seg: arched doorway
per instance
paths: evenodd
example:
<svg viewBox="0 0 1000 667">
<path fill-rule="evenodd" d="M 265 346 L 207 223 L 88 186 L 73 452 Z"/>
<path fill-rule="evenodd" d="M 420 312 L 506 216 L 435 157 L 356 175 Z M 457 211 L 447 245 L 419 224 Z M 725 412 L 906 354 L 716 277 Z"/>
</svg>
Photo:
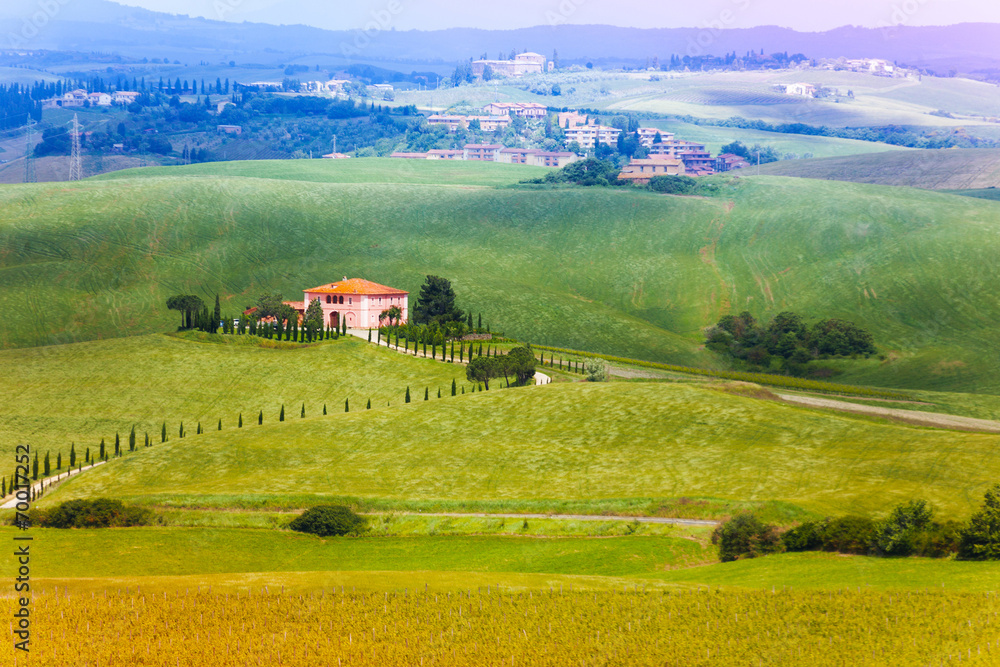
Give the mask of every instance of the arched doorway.
<svg viewBox="0 0 1000 667">
<path fill-rule="evenodd" d="M 336 310 L 330 314 L 329 319 L 329 326 L 332 328 L 336 328 L 340 325 L 339 318 L 339 314 Z"/>
</svg>

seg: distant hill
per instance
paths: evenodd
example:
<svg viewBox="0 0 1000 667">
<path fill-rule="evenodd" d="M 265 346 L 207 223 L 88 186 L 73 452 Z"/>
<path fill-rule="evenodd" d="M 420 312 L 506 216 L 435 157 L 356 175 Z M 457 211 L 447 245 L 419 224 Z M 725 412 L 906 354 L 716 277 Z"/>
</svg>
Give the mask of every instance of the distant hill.
<svg viewBox="0 0 1000 667">
<path fill-rule="evenodd" d="M 381 31 L 358 47 L 356 31 L 329 31 L 303 26 L 276 26 L 258 23 L 231 23 L 148 11 L 103 0 L 76 0 L 67 4 L 30 39 L 22 37 L 25 16 L 37 10 L 36 3 L 23 3 L 0 7 L 0 48 L 68 50 L 86 52 L 112 52 L 141 58 L 196 53 L 199 60 L 210 54 L 244 62 L 285 62 L 289 55 L 328 54 L 355 59 L 376 59 L 406 64 L 437 62 L 452 63 L 477 55 L 526 48 L 549 54 L 556 48 L 563 60 L 643 60 L 650 56 L 690 55 L 702 28 L 644 29 L 594 25 L 545 25 L 515 30 L 452 29 L 437 31 Z M 946 72 L 953 69 L 963 73 L 1000 68 L 1000 24 L 963 24 L 943 27 L 905 27 L 870 29 L 848 26 L 820 33 L 806 33 L 773 26 L 726 30 L 713 34 L 709 52 L 719 55 L 733 51 L 800 52 L 812 57 L 877 57 Z"/>
<path fill-rule="evenodd" d="M 939 190 L 985 189 L 1000 186 L 1000 149 L 962 149 L 958 150 L 930 150 L 896 151 L 828 158 L 782 161 L 761 166 L 761 175 L 782 176 L 921 188 Z"/>
<path fill-rule="evenodd" d="M 0 307 L 6 313 L 0 347 L 34 346 L 170 330 L 177 322 L 163 304 L 172 293 L 223 294 L 226 310 L 242 306 L 266 288 L 294 297 L 303 287 L 351 274 L 417 292 L 427 273 L 451 278 L 462 304 L 499 329 L 530 342 L 682 364 L 718 367 L 726 362 L 703 348 L 703 329 L 723 315 L 748 309 L 762 319 L 788 309 L 810 318 L 835 317 L 852 320 L 870 329 L 888 357 L 849 364 L 839 381 L 901 387 L 1000 392 L 1000 362 L 995 353 L 995 324 L 1000 318 L 1000 265 L 1000 211 L 995 202 L 918 190 L 801 179 L 745 178 L 730 182 L 719 198 L 673 197 L 607 187 L 544 189 L 506 186 L 535 173 L 515 165 L 454 165 L 383 159 L 206 164 L 122 172 L 83 182 L 0 187 Z"/>
</svg>

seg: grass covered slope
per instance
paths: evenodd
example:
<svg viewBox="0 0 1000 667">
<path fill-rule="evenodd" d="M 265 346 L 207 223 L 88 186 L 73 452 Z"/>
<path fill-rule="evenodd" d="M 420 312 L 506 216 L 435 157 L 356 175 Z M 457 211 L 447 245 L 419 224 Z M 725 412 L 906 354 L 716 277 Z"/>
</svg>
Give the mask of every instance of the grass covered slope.
<svg viewBox="0 0 1000 667">
<path fill-rule="evenodd" d="M 284 164 L 202 166 L 164 171 L 175 175 L 0 189 L 0 305 L 9 316 L 0 330 L 0 347 L 39 345 L 166 330 L 176 326 L 175 314 L 162 306 L 170 294 L 235 295 L 223 308 L 235 313 L 268 287 L 298 298 L 301 289 L 352 274 L 416 292 L 427 273 L 450 277 L 463 304 L 509 334 L 536 343 L 681 364 L 718 365 L 723 361 L 701 349 L 702 329 L 726 313 L 749 309 L 762 318 L 789 309 L 811 318 L 841 317 L 869 327 L 892 358 L 885 364 L 873 362 L 844 379 L 891 386 L 972 391 L 1000 391 L 992 332 L 1000 313 L 1000 298 L 985 286 L 997 283 L 1000 211 L 989 201 L 831 182 L 768 178 L 733 181 L 718 199 L 669 197 L 646 192 L 600 188 L 548 189 L 285 180 Z M 249 169 L 276 178 L 213 176 L 211 169 Z M 368 166 L 362 160 L 335 167 L 363 181 Z"/>
<path fill-rule="evenodd" d="M 450 390 L 452 379 L 465 384 L 464 368 L 397 354 L 352 337 L 294 349 L 274 349 L 257 346 L 255 337 L 222 337 L 190 332 L 182 337 L 151 335 L 58 346 L 0 351 L 0 362 L 7 383 L 7 399 L 0 404 L 0 452 L 12 454 L 14 444 L 29 443 L 44 456 L 45 450 L 60 451 L 67 466 L 71 440 L 82 463 L 87 446 L 96 457 L 100 438 L 105 438 L 112 453 L 115 431 L 121 432 L 126 448 L 129 429 L 135 424 L 141 448 L 145 431 L 159 444 L 162 422 L 167 421 L 169 438 L 177 438 L 181 420 L 189 434 L 194 434 L 199 420 L 206 430 L 216 430 L 220 418 L 225 429 L 235 429 L 240 411 L 246 426 L 256 426 L 259 411 L 263 410 L 266 423 L 277 422 L 282 403 L 288 420 L 299 419 L 303 402 L 309 416 L 321 415 L 324 402 L 331 414 L 344 411 L 344 399 L 350 399 L 353 409 L 363 409 L 369 397 L 375 406 L 403 402 L 405 387 Z M 211 338 L 225 340 L 228 344 L 203 342 Z"/>
<path fill-rule="evenodd" d="M 96 180 L 126 180 L 138 178 L 155 178 L 180 174 L 193 177 L 242 177 L 325 183 L 419 184 L 496 186 L 516 183 L 522 180 L 543 176 L 551 170 L 544 167 L 444 160 L 383 159 L 377 158 L 353 158 L 348 160 L 289 160 L 271 161 L 265 160 L 218 162 L 190 165 L 179 171 L 172 167 L 155 167 L 114 172 L 98 176 Z"/>
<path fill-rule="evenodd" d="M 111 463 L 69 480 L 42 501 L 52 503 L 78 497 L 112 496 L 144 502 L 202 505 L 281 505 L 293 508 L 344 497 L 421 502 L 431 500 L 486 501 L 506 512 L 528 504 L 537 512 L 548 501 L 647 498 L 708 497 L 748 501 L 783 501 L 820 513 L 881 513 L 907 498 L 926 498 L 948 516 L 966 516 L 980 503 L 983 489 L 1000 477 L 1000 436 L 921 429 L 817 412 L 688 385 L 575 383 L 474 394 L 371 411 L 314 418 L 176 440 Z"/>
<path fill-rule="evenodd" d="M 1000 149 L 962 149 L 958 150 L 927 150 L 893 151 L 872 154 L 783 161 L 760 166 L 760 174 L 922 188 L 938 190 L 966 190 L 983 189 L 1000 186 Z"/>
</svg>

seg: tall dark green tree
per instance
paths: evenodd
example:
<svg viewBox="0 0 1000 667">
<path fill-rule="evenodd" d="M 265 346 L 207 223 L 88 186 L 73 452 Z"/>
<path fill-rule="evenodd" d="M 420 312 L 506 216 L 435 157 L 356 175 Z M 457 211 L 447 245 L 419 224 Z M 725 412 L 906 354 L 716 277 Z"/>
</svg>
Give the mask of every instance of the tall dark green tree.
<svg viewBox="0 0 1000 667">
<path fill-rule="evenodd" d="M 451 395 L 456 397 L 457 393 L 457 384 L 455 379 L 453 377 L 453 379 L 451 387 Z"/>
<path fill-rule="evenodd" d="M 197 295 L 176 295 L 168 298 L 166 304 L 168 309 L 177 310 L 182 313 L 182 327 L 190 329 L 193 325 L 192 319 L 194 314 L 200 312 L 204 307 L 204 303 Z"/>
<path fill-rule="evenodd" d="M 456 296 L 449 280 L 438 276 L 428 275 L 420 291 L 413 315 L 413 322 L 420 324 L 427 324 L 432 322 L 443 323 L 465 320 L 465 315 L 455 304 Z"/>
<path fill-rule="evenodd" d="M 76 464 L 75 444 L 71 442 L 70 460 L 69 464 L 71 468 Z"/>
<path fill-rule="evenodd" d="M 424 399 L 425 401 L 429 400 L 429 388 L 425 387 L 425 395 Z"/>
<path fill-rule="evenodd" d="M 285 416 L 285 412 L 284 405 L 282 404 L 280 410 L 279 417 L 279 421 L 283 423 Z"/>
<path fill-rule="evenodd" d="M 222 426 L 221 417 L 218 421 L 218 425 L 217 430 L 222 430 Z"/>
<path fill-rule="evenodd" d="M 369 398 L 367 402 L 366 409 L 371 409 L 371 399 Z"/>
<path fill-rule="evenodd" d="M 404 398 L 405 403 L 410 403 L 411 399 L 409 386 L 407 386 L 405 396 L 405 400 Z"/>
<path fill-rule="evenodd" d="M 131 452 L 135 451 L 136 447 L 136 439 L 135 426 L 133 425 L 130 432 L 129 437 L 129 451 Z"/>
<path fill-rule="evenodd" d="M 349 399 L 345 399 L 345 412 L 349 412 Z"/>
<path fill-rule="evenodd" d="M 222 318 L 221 311 L 220 297 L 217 293 L 215 296 L 214 316 L 213 325 L 213 329 L 218 326 Z"/>
<path fill-rule="evenodd" d="M 258 424 L 261 425 L 262 425 L 263 421 L 263 414 L 262 410 L 261 410 L 258 417 Z"/>
<path fill-rule="evenodd" d="M 163 422 L 161 430 L 161 443 L 167 441 L 167 429 L 166 424 L 167 423 Z"/>
<path fill-rule="evenodd" d="M 304 401 L 301 408 L 300 418 L 304 418 L 305 416 L 305 410 Z"/>
<path fill-rule="evenodd" d="M 115 442 L 115 455 L 118 456 L 121 450 L 119 434 L 116 431 Z"/>
<path fill-rule="evenodd" d="M 105 448 L 105 442 L 103 438 L 102 439 L 99 446 L 99 460 L 104 460 L 106 455 Z"/>
<path fill-rule="evenodd" d="M 238 428 L 242 428 L 243 425 L 242 414 L 240 411 L 238 418 Z"/>
</svg>

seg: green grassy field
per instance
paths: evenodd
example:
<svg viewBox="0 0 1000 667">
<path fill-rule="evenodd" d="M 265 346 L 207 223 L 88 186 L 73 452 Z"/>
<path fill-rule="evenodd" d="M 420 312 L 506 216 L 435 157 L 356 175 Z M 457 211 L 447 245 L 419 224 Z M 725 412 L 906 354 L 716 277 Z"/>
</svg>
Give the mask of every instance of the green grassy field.
<svg viewBox="0 0 1000 667">
<path fill-rule="evenodd" d="M 177 322 L 162 303 L 174 293 L 222 294 L 224 310 L 235 313 L 265 289 L 277 289 L 294 298 L 301 289 L 352 274 L 416 292 L 427 273 L 451 278 L 462 305 L 520 340 L 685 365 L 719 367 L 724 361 L 701 349 L 702 329 L 727 313 L 747 308 L 762 318 L 789 309 L 811 318 L 840 316 L 870 328 L 889 357 L 885 363 L 860 364 L 837 380 L 936 390 L 1000 391 L 992 349 L 998 298 L 990 289 L 1000 213 L 990 201 L 804 179 L 744 179 L 728 184 L 718 199 L 682 198 L 613 189 L 539 189 L 286 180 L 286 162 L 219 168 L 252 170 L 258 177 L 209 177 L 210 165 L 171 169 L 156 177 L 122 174 L 113 179 L 66 185 L 10 186 L 0 192 L 2 306 L 11 314 L 0 337 L 2 347 L 49 344 L 167 330 Z M 372 169 L 398 169 L 393 179 L 404 179 L 411 162 L 346 160 L 347 165 L 315 166 L 329 178 L 362 181 Z M 271 168 L 278 178 L 260 178 Z"/>
<path fill-rule="evenodd" d="M 145 528 L 105 530 L 75 530 L 37 529 L 33 533 L 38 555 L 32 561 L 34 577 L 120 577 L 267 572 L 376 571 L 499 572 L 601 576 L 629 576 L 714 561 L 714 550 L 697 541 L 678 537 L 655 536 L 603 538 L 571 537 L 545 538 L 531 537 L 473 536 L 376 537 L 325 539 L 287 531 L 211 528 Z M 17 565 L 7 558 L 0 572 L 12 577 Z M 0 533 L 11 533 L 6 527 Z"/>
<path fill-rule="evenodd" d="M 961 150 L 928 150 L 896 151 L 863 155 L 806 160 L 784 161 L 763 165 L 760 174 L 832 180 L 953 191 L 984 189 L 1000 186 L 1000 150 L 986 149 L 965 149 Z"/>
<path fill-rule="evenodd" d="M 202 435 L 159 445 L 72 478 L 41 500 L 44 505 L 78 497 L 111 496 L 149 504 L 195 507 L 303 507 L 322 502 L 392 502 L 426 510 L 431 501 L 449 501 L 466 511 L 565 511 L 564 501 L 603 512 L 602 501 L 618 506 L 631 497 L 631 509 L 656 514 L 658 499 L 707 497 L 743 501 L 778 501 L 817 514 L 854 512 L 881 516 L 897 503 L 913 498 L 929 499 L 945 516 L 966 517 L 981 501 L 983 489 L 1000 477 L 999 436 L 923 429 L 823 413 L 733 395 L 691 385 L 577 383 L 488 392 L 368 412 L 335 415 Z M 692 502 L 687 516 L 698 516 L 700 506 Z M 795 511 L 787 511 L 784 523 L 797 517 Z M 273 456 L 276 443 L 281 443 L 281 456 Z"/>
<path fill-rule="evenodd" d="M 324 403 L 331 414 L 342 413 L 348 399 L 356 410 L 363 409 L 370 398 L 374 407 L 384 408 L 387 402 L 403 403 L 406 386 L 422 391 L 425 387 L 450 393 L 452 379 L 466 386 L 464 367 L 405 356 L 351 337 L 293 349 L 276 349 L 258 346 L 256 337 L 214 337 L 226 343 L 205 342 L 210 336 L 193 332 L 177 337 L 158 334 L 67 345 L 0 351 L 0 366 L 4 366 L 10 399 L 0 406 L 0 456 L 10 455 L 16 443 L 29 443 L 42 454 L 51 449 L 54 467 L 57 450 L 67 466 L 71 442 L 75 442 L 79 461 L 83 462 L 87 447 L 96 457 L 100 439 L 105 438 L 112 452 L 115 433 L 120 432 L 124 443 L 134 425 L 142 447 L 146 431 L 156 444 L 160 442 L 162 424 L 167 421 L 169 438 L 177 438 L 181 421 L 189 434 L 194 434 L 199 421 L 206 430 L 216 430 L 220 419 L 225 430 L 236 429 L 240 412 L 247 427 L 256 425 L 261 410 L 266 423 L 277 422 L 282 403 L 288 420 L 299 419 L 304 402 L 308 416 L 321 415 Z"/>
</svg>

